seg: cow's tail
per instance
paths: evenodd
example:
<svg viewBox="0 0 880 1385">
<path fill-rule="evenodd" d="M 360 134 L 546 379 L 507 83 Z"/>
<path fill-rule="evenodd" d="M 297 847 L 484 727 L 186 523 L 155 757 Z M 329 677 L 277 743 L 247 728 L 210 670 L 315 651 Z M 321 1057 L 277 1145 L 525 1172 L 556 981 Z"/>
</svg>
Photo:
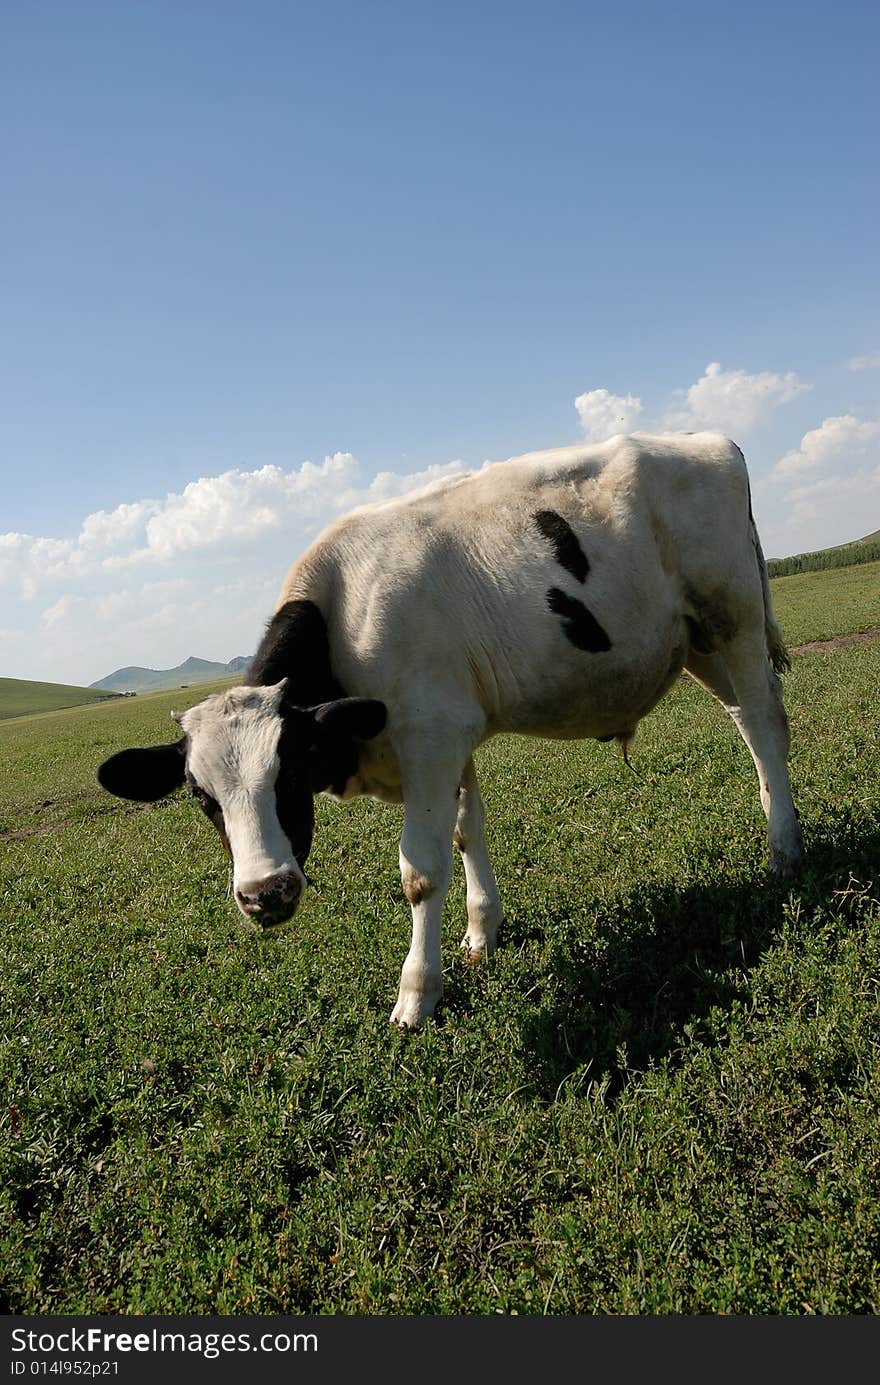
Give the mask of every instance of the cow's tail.
<svg viewBox="0 0 880 1385">
<path fill-rule="evenodd" d="M 751 534 L 761 580 L 763 597 L 765 634 L 768 657 L 775 671 L 780 673 L 791 668 L 790 659 L 781 630 L 775 618 L 766 563 L 751 508 L 751 501 L 749 497 L 749 515 Z"/>
</svg>

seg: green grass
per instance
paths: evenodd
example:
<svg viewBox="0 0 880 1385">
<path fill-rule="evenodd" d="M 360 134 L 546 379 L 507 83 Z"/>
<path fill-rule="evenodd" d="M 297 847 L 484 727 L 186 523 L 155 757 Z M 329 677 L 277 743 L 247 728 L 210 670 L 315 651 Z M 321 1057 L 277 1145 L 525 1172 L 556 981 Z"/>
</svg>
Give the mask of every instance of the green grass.
<svg viewBox="0 0 880 1385">
<path fill-rule="evenodd" d="M 51 711 L 108 700 L 113 694 L 93 689 L 54 683 L 37 682 L 8 678 L 0 678 L 0 720 Z"/>
<path fill-rule="evenodd" d="M 880 742 L 876 713 L 880 644 L 798 658 L 785 684 L 793 729 L 792 777 L 807 840 L 808 866 L 795 885 L 779 884 L 765 874 L 762 818 L 752 765 L 730 722 L 701 690 L 683 682 L 643 724 L 630 775 L 612 746 L 499 739 L 479 753 L 492 850 L 508 915 L 499 953 L 479 971 L 464 967 L 456 954 L 465 919 L 460 868 L 450 894 L 444 939 L 445 1001 L 439 1020 L 410 1035 L 387 1024 L 410 928 L 397 873 L 398 808 L 319 802 L 310 894 L 293 922 L 269 937 L 248 928 L 228 900 L 225 861 L 206 821 L 182 794 L 150 808 L 113 803 L 94 787 L 95 764 L 123 744 L 173 737 L 168 711 L 182 695 L 164 694 L 2 726 L 6 833 L 56 822 L 52 830 L 5 842 L 0 904 L 0 1287 L 12 1312 L 527 1313 L 877 1313 L 880 1309 Z"/>
<path fill-rule="evenodd" d="M 838 635 L 880 627 L 880 561 L 859 566 L 799 574 L 771 579 L 771 588 L 774 607 L 789 646 L 816 640 L 826 640 Z"/>
<path fill-rule="evenodd" d="M 238 680 L 228 679 L 186 690 L 143 695 L 133 699 L 112 698 L 99 708 L 84 706 L 7 721 L 0 728 L 0 748 L 4 756 L 3 790 L 0 794 L 0 833 L 49 829 L 69 821 L 90 820 L 119 810 L 119 802 L 96 790 L 95 773 L 98 763 L 116 750 L 130 744 L 176 741 L 181 731 L 170 719 L 171 710 L 184 710 L 212 692 L 232 685 Z"/>
</svg>

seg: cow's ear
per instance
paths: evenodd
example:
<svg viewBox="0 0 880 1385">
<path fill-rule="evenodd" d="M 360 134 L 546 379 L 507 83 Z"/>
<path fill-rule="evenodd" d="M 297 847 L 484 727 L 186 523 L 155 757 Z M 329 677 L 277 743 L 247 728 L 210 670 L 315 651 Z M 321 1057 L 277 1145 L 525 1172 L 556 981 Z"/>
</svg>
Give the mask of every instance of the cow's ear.
<svg viewBox="0 0 880 1385">
<path fill-rule="evenodd" d="M 345 698 L 310 709 L 314 721 L 309 756 L 311 783 L 314 792 L 329 790 L 340 795 L 344 793 L 346 784 L 357 771 L 360 754 L 357 743 L 377 736 L 385 726 L 387 715 L 385 704 L 371 699 Z"/>
<path fill-rule="evenodd" d="M 132 748 L 117 753 L 104 762 L 97 771 L 98 782 L 105 790 L 118 797 L 143 802 L 154 802 L 184 783 L 186 760 L 185 756 L 186 736 L 174 743 L 145 748 Z"/>
<path fill-rule="evenodd" d="M 321 729 L 335 737 L 344 737 L 362 740 L 369 740 L 380 734 L 386 725 L 387 711 L 385 704 L 378 700 L 354 697 L 341 699 L 321 705 L 313 709 L 313 714 Z"/>
</svg>

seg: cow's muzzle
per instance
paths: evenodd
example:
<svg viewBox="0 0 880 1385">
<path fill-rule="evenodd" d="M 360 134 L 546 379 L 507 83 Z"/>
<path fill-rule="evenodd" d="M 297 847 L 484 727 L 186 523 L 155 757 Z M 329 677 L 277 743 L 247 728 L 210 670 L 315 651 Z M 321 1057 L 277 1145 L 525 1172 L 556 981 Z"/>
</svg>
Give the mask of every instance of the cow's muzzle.
<svg viewBox="0 0 880 1385">
<path fill-rule="evenodd" d="M 292 871 L 282 871 L 258 881 L 239 882 L 235 888 L 236 903 L 243 914 L 264 926 L 274 926 L 291 918 L 297 908 L 303 888 L 303 878 Z"/>
</svg>

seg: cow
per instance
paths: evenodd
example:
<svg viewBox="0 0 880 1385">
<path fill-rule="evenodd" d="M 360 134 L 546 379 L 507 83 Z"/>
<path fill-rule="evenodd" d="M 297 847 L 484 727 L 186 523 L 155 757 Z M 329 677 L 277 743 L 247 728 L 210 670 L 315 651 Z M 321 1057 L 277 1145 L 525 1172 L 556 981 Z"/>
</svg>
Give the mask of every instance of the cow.
<svg viewBox="0 0 880 1385">
<path fill-rule="evenodd" d="M 531 453 L 434 483 L 415 493 L 355 510 L 327 527 L 288 572 L 272 617 L 241 685 L 208 696 L 178 717 L 182 736 L 171 744 L 122 750 L 99 767 L 98 782 L 113 795 L 151 802 L 186 784 L 215 827 L 233 863 L 233 891 L 240 913 L 268 927 L 290 919 L 302 898 L 314 825 L 314 793 L 345 799 L 362 794 L 405 805 L 399 859 L 403 892 L 412 910 L 412 937 L 390 1021 L 414 1029 L 433 1014 L 441 995 L 441 913 L 452 873 L 453 843 L 463 857 L 468 927 L 461 946 L 472 962 L 493 953 L 503 914 L 484 834 L 484 809 L 474 766 L 475 749 L 496 733 L 619 741 L 625 752 L 640 722 L 685 670 L 729 711 L 754 760 L 767 826 L 771 869 L 792 874 L 802 857 L 802 837 L 788 779 L 789 728 L 777 675 L 788 663 L 753 517 L 745 460 L 737 445 L 717 433 L 650 435 L 636 432 L 593 444 Z"/>
</svg>

